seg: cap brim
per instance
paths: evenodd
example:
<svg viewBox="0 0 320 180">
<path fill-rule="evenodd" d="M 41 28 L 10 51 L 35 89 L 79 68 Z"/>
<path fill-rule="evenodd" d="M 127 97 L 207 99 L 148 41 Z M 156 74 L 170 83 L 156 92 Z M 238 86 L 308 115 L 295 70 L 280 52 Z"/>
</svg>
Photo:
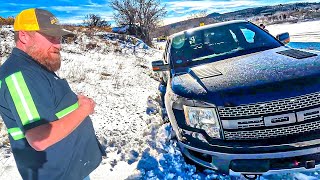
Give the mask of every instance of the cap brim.
<svg viewBox="0 0 320 180">
<path fill-rule="evenodd" d="M 58 28 L 56 29 L 43 29 L 38 31 L 42 33 L 43 33 L 43 34 L 56 37 L 59 36 L 59 37 L 63 36 L 72 37 L 76 35 L 70 31 L 63 29 Z"/>
</svg>

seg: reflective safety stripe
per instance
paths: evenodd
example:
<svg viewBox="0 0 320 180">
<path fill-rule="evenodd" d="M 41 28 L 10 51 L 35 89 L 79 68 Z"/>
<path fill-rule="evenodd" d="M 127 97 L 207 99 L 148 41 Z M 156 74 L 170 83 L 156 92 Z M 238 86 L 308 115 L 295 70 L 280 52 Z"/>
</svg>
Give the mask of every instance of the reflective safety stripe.
<svg viewBox="0 0 320 180">
<path fill-rule="evenodd" d="M 20 128 L 16 127 L 17 128 L 12 128 L 8 129 L 8 133 L 11 135 L 14 140 L 19 140 L 26 137 L 24 135 Z"/>
<path fill-rule="evenodd" d="M 5 79 L 7 85 L 17 111 L 23 125 L 29 124 L 35 121 L 40 120 L 40 117 L 28 88 L 21 72 L 18 72 L 11 75 Z"/>
<path fill-rule="evenodd" d="M 59 119 L 65 116 L 78 108 L 79 106 L 78 102 L 76 102 L 76 103 L 62 110 L 55 114 Z"/>
<path fill-rule="evenodd" d="M 0 89 L 1 87 L 2 81 L 0 79 Z"/>
</svg>

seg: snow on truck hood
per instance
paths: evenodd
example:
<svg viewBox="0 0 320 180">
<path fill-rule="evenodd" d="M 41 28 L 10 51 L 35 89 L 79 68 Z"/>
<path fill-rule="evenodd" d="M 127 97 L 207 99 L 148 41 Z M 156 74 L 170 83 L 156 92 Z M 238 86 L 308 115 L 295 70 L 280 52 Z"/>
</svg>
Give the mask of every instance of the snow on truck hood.
<svg viewBox="0 0 320 180">
<path fill-rule="evenodd" d="M 190 68 L 184 73 L 175 75 L 172 79 L 172 90 L 180 96 L 208 101 L 217 105 L 222 105 L 226 103 L 237 104 L 250 103 L 288 97 L 316 91 L 320 85 L 320 80 L 317 80 L 320 74 L 320 57 L 318 53 L 313 56 L 299 59 L 278 53 L 289 49 L 286 46 L 273 49 L 264 51 L 236 57 L 211 63 L 205 64 Z"/>
</svg>

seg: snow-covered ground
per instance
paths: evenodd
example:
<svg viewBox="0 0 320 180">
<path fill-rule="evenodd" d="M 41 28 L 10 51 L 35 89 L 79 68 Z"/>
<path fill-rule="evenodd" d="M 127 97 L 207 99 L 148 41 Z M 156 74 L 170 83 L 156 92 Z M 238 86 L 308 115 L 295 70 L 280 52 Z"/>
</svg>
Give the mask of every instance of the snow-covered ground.
<svg viewBox="0 0 320 180">
<path fill-rule="evenodd" d="M 267 26 L 266 29 L 268 29 L 270 33 L 271 34 L 275 36 L 278 34 L 282 33 L 287 32 L 290 34 L 290 38 L 292 42 L 320 42 L 320 22 L 319 20 L 317 21 L 300 22 L 296 23 L 278 24 Z"/>
<path fill-rule="evenodd" d="M 95 114 L 91 115 L 98 138 L 105 148 L 108 156 L 103 160 L 101 164 L 90 176 L 92 180 L 128 179 L 237 179 L 233 177 L 218 174 L 210 170 L 206 170 L 202 173 L 196 172 L 195 166 L 186 164 L 174 138 L 170 125 L 162 122 L 161 117 L 157 111 L 159 107 L 157 90 L 158 86 L 157 75 L 152 72 L 150 66 L 152 60 L 157 60 L 161 58 L 162 52 L 155 49 L 144 49 L 144 45 L 138 47 L 134 55 L 132 44 L 113 40 L 104 40 L 97 37 L 90 38 L 80 33 L 74 44 L 64 44 L 62 53 L 63 61 L 62 66 L 57 75 L 67 79 L 74 91 L 92 97 L 96 103 Z M 21 179 L 15 165 L 8 141 L 5 125 L 0 120 L 0 179 L 13 180 Z M 3 63 L 13 47 L 13 33 L 3 28 L 0 37 L 0 59 Z M 320 179 L 319 170 L 308 173 L 281 174 L 261 177 L 261 179 Z M 267 27 L 271 33 L 288 29 L 289 25 L 276 25 Z M 305 25 L 300 23 L 290 34 L 303 33 Z M 96 44 L 93 49 L 90 44 Z"/>
</svg>

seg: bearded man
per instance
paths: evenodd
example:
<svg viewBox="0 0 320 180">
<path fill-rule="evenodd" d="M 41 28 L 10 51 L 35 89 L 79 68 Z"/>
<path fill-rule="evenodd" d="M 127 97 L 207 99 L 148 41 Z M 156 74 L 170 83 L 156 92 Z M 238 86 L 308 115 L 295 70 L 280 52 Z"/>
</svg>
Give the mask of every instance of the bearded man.
<svg viewBox="0 0 320 180">
<path fill-rule="evenodd" d="M 17 15 L 14 24 L 16 46 L 9 57 L 0 68 L 0 113 L 8 130 L 11 147 L 18 169 L 23 179 L 32 180 L 38 179 L 75 180 L 88 179 L 88 175 L 100 164 L 102 157 L 105 153 L 97 139 L 89 115 L 94 113 L 95 104 L 93 100 L 85 96 L 75 94 L 64 79 L 60 79 L 54 72 L 60 68 L 61 62 L 61 37 L 72 33 L 61 28 L 56 17 L 48 11 L 40 9 L 25 9 Z"/>
</svg>

